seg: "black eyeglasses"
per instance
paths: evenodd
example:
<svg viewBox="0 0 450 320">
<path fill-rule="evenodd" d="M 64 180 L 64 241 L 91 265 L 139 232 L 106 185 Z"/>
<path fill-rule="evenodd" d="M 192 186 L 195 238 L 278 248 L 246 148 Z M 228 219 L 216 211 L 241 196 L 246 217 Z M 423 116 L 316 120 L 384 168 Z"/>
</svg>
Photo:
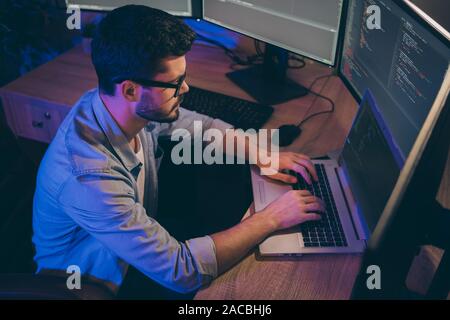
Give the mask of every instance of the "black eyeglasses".
<svg viewBox="0 0 450 320">
<path fill-rule="evenodd" d="M 177 81 L 177 83 L 162 82 L 153 80 L 139 78 L 135 79 L 122 77 L 116 77 L 111 80 L 115 83 L 120 83 L 126 80 L 129 80 L 137 83 L 145 87 L 155 87 L 168 88 L 175 89 L 174 98 L 178 97 L 182 86 L 184 81 L 186 77 L 186 73 L 184 73 Z"/>
</svg>

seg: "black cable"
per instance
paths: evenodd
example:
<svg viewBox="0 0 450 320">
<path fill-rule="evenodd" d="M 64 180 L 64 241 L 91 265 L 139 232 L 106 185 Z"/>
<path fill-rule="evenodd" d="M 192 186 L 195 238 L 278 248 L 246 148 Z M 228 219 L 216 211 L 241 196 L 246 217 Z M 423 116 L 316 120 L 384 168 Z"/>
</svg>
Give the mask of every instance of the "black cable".
<svg viewBox="0 0 450 320">
<path fill-rule="evenodd" d="M 331 110 L 321 111 L 308 116 L 301 121 L 297 126 L 299 127 L 304 123 L 310 119 L 316 116 L 323 114 L 329 113 L 333 113 L 335 109 L 335 105 L 333 101 L 329 98 L 313 91 L 312 89 L 316 82 L 321 79 L 328 78 L 334 76 L 334 74 L 327 74 L 329 75 L 320 76 L 314 79 L 313 81 L 307 89 L 309 93 L 311 93 L 321 98 L 327 100 L 331 105 Z M 308 109 L 307 114 L 308 114 L 312 107 L 315 102 L 315 100 L 314 100 L 311 105 Z"/>
<path fill-rule="evenodd" d="M 288 65 L 288 68 L 291 69 L 300 69 L 305 67 L 306 65 L 306 63 L 304 59 L 300 57 L 295 56 L 290 54 L 289 56 L 289 60 L 291 60 L 296 61 L 301 63 L 298 65 Z"/>
<path fill-rule="evenodd" d="M 259 41 L 255 39 L 254 42 L 255 50 L 257 54 L 258 55 L 262 57 L 264 55 L 263 52 L 260 47 L 260 41 Z"/>
<path fill-rule="evenodd" d="M 251 56 L 247 56 L 244 61 L 244 59 L 240 57 L 233 51 L 218 41 L 207 37 L 197 33 L 197 39 L 203 41 L 210 43 L 214 45 L 223 49 L 225 53 L 233 62 L 232 67 L 236 66 L 234 65 L 239 65 L 248 66 L 257 64 L 256 62 L 261 59 L 262 56 L 258 54 Z"/>
<path fill-rule="evenodd" d="M 225 54 L 229 57 L 235 62 L 237 63 L 241 61 L 242 61 L 234 52 L 218 41 L 215 40 L 204 36 L 198 33 L 196 35 L 198 40 L 204 41 L 205 42 L 210 43 L 224 50 Z"/>
<path fill-rule="evenodd" d="M 237 65 L 244 66 L 250 66 L 254 65 L 261 64 L 264 56 L 264 54 L 260 46 L 260 41 L 254 39 L 254 44 L 256 55 L 248 56 L 244 59 L 240 57 L 233 51 L 218 41 L 207 37 L 198 33 L 197 34 L 197 39 L 206 42 L 210 43 L 214 45 L 223 49 L 225 53 L 233 62 L 230 66 L 233 70 Z M 304 59 L 290 55 L 289 56 L 289 60 L 293 60 L 301 63 L 298 65 L 288 65 L 288 69 L 300 69 L 306 66 Z"/>
<path fill-rule="evenodd" d="M 312 83 L 310 85 L 308 89 L 308 91 L 311 91 L 316 82 L 321 79 L 328 78 L 334 76 L 334 74 L 327 74 L 329 75 L 320 76 L 314 79 Z"/>
<path fill-rule="evenodd" d="M 331 110 L 321 111 L 308 116 L 301 121 L 297 126 L 298 127 L 299 127 L 304 123 L 314 117 L 322 114 L 333 113 L 335 110 L 335 105 L 333 101 L 329 98 L 313 91 L 309 90 L 309 92 L 316 96 L 328 101 L 331 105 Z"/>
</svg>

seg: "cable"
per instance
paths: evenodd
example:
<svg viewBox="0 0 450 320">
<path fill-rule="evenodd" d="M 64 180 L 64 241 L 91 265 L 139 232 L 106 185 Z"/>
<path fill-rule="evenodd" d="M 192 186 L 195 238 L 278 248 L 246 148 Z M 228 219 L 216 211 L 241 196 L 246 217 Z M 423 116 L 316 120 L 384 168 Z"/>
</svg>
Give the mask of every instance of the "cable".
<svg viewBox="0 0 450 320">
<path fill-rule="evenodd" d="M 233 70 L 238 65 L 242 65 L 246 66 L 258 64 L 257 61 L 263 59 L 263 53 L 259 45 L 261 43 L 255 39 L 254 43 L 256 54 L 252 56 L 247 56 L 245 61 L 234 52 L 218 41 L 197 33 L 197 39 L 203 41 L 210 43 L 214 45 L 223 49 L 225 53 L 233 62 L 230 66 Z M 297 126 L 300 127 L 304 123 L 310 119 L 316 116 L 323 114 L 329 113 L 333 113 L 335 109 L 335 105 L 333 101 L 329 98 L 313 91 L 312 90 L 313 86 L 318 80 L 330 77 L 335 75 L 330 74 L 328 75 L 320 76 L 313 80 L 311 84 L 308 89 L 308 92 L 316 96 L 328 101 L 331 105 L 331 110 L 321 111 L 308 116 L 301 121 Z M 299 69 L 305 67 L 306 64 L 303 58 L 298 57 L 293 55 L 289 55 L 289 59 L 296 61 L 301 62 L 301 64 L 296 66 L 288 66 L 288 68 L 293 69 Z M 314 101 L 308 110 L 307 114 L 314 103 Z"/>
<path fill-rule="evenodd" d="M 210 43 L 214 45 L 223 49 L 226 55 L 232 59 L 234 61 L 239 61 L 240 59 L 233 51 L 229 49 L 224 45 L 218 41 L 215 40 L 204 36 L 198 33 L 196 33 L 197 39 L 202 41 Z"/>
<path fill-rule="evenodd" d="M 254 41 L 254 45 L 256 53 L 255 55 L 245 57 L 245 59 L 240 57 L 232 50 L 228 48 L 224 45 L 218 41 L 197 33 L 197 39 L 206 42 L 210 43 L 214 45 L 223 49 L 225 53 L 233 62 L 230 66 L 233 70 L 237 65 L 242 66 L 249 66 L 261 64 L 264 57 L 264 53 L 260 46 L 260 41 L 256 39 Z M 298 65 L 288 65 L 288 69 L 299 69 L 304 68 L 306 64 L 303 58 L 302 58 L 289 54 L 289 60 L 293 60 L 301 63 Z"/>
<path fill-rule="evenodd" d="M 248 56 L 244 59 L 240 57 L 234 52 L 218 41 L 207 37 L 197 33 L 197 39 L 203 41 L 210 43 L 214 45 L 223 49 L 225 53 L 233 62 L 232 67 L 236 65 L 240 65 L 247 66 L 258 64 L 255 62 L 257 61 L 263 57 L 258 54 L 252 56 Z"/>
<path fill-rule="evenodd" d="M 309 92 L 316 96 L 328 101 L 331 105 L 331 110 L 321 111 L 308 116 L 301 121 L 297 126 L 298 127 L 299 127 L 304 123 L 314 117 L 322 114 L 333 113 L 335 110 L 335 105 L 333 101 L 329 98 L 313 91 L 309 90 Z M 311 104 L 311 106 L 310 109 L 312 106 Z"/>
<path fill-rule="evenodd" d="M 260 40 L 259 42 L 256 38 L 254 41 L 255 50 L 257 54 L 258 55 L 262 57 L 264 55 L 263 52 L 260 47 Z"/>
<path fill-rule="evenodd" d="M 328 78 L 334 76 L 334 74 L 327 74 L 329 75 L 320 76 L 314 79 L 313 81 L 308 88 L 308 91 L 311 91 L 316 82 L 321 79 Z"/>
<path fill-rule="evenodd" d="M 315 78 L 308 88 L 308 92 L 318 97 L 328 101 L 331 105 L 331 110 L 321 111 L 308 116 L 301 121 L 297 126 L 299 127 L 309 120 L 314 117 L 322 114 L 333 113 L 335 110 L 335 105 L 333 101 L 329 98 L 313 91 L 312 89 L 314 85 L 318 80 L 331 77 L 335 75 L 333 74 L 328 74 L 330 75 L 326 75 Z M 312 107 L 315 101 L 315 99 L 311 104 L 311 105 L 308 109 L 307 114 L 308 114 Z"/>
<path fill-rule="evenodd" d="M 289 65 L 288 63 L 288 68 L 291 69 L 300 69 L 305 67 L 306 65 L 306 63 L 304 59 L 298 56 L 291 54 L 289 54 L 289 60 L 291 60 L 296 61 L 301 63 L 298 65 Z"/>
</svg>

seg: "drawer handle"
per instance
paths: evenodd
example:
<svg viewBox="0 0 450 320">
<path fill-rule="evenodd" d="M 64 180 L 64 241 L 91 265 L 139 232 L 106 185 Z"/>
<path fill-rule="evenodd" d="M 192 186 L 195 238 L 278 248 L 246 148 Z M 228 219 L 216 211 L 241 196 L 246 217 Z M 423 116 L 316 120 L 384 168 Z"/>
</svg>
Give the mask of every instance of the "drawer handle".
<svg viewBox="0 0 450 320">
<path fill-rule="evenodd" d="M 45 112 L 44 115 L 46 119 L 51 119 L 51 115 L 50 112 Z"/>
<path fill-rule="evenodd" d="M 32 122 L 32 126 L 36 128 L 43 128 L 44 123 L 41 121 L 37 121 L 33 120 Z"/>
</svg>

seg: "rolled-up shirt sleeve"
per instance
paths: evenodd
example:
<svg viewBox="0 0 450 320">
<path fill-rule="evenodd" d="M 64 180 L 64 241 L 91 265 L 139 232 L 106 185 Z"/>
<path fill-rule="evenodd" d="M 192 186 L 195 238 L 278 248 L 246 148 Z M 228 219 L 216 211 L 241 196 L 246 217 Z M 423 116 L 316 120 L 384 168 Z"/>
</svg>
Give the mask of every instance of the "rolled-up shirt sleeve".
<svg viewBox="0 0 450 320">
<path fill-rule="evenodd" d="M 179 292 L 188 292 L 196 289 L 208 283 L 217 276 L 217 266 L 214 242 L 209 236 L 195 238 L 182 243 L 173 238 L 158 222 L 147 215 L 144 207 L 139 203 L 135 201 L 134 191 L 130 181 L 116 172 L 107 170 L 100 172 L 90 172 L 86 174 L 71 177 L 64 185 L 58 194 L 58 201 L 68 215 L 82 228 L 98 240 L 121 259 L 132 265 L 150 278 L 167 287 Z"/>
</svg>

